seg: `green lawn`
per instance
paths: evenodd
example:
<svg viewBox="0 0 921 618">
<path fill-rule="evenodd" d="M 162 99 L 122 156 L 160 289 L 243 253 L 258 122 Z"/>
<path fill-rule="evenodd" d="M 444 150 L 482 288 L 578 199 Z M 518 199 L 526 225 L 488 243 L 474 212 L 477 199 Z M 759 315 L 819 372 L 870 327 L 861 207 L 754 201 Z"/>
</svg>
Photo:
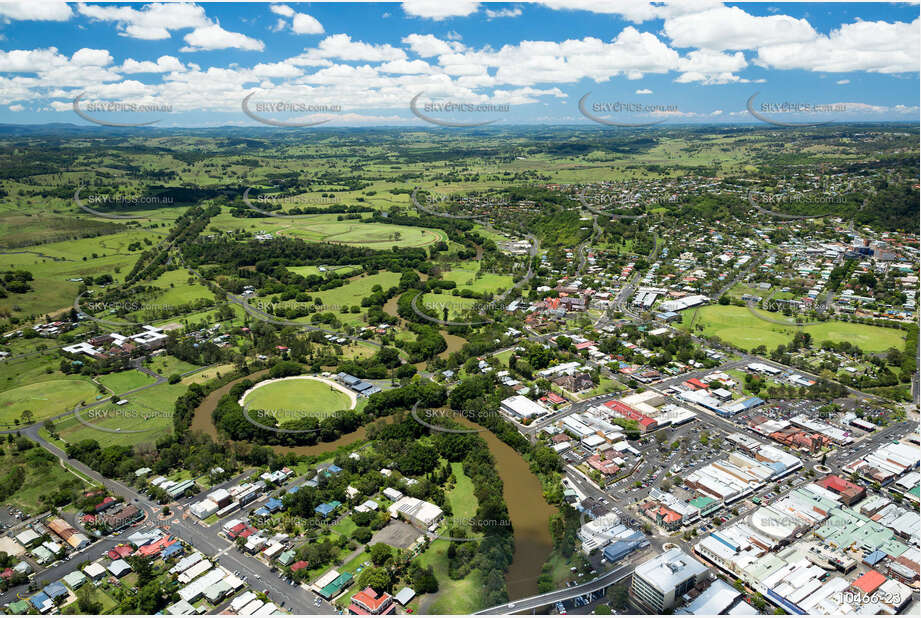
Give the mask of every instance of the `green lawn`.
<svg viewBox="0 0 921 618">
<path fill-rule="evenodd" d="M 495 292 L 500 289 L 507 289 L 512 286 L 514 282 L 512 276 L 492 273 L 479 273 L 479 266 L 476 262 L 472 264 L 466 263 L 452 266 L 452 270 L 443 272 L 443 279 L 456 282 L 458 289 L 469 289 L 474 292 Z"/>
<path fill-rule="evenodd" d="M 175 357 L 166 355 L 162 355 L 153 358 L 150 362 L 146 364 L 146 367 L 162 376 L 167 377 L 173 374 L 183 374 L 198 368 L 197 366 L 179 359 Z"/>
<path fill-rule="evenodd" d="M 110 390 L 114 394 L 120 394 L 155 382 L 156 381 L 153 377 L 134 369 L 98 376 L 98 381 Z"/>
<path fill-rule="evenodd" d="M 445 493 L 452 510 L 454 523 L 459 524 L 474 519 L 478 506 L 478 502 L 474 493 L 474 486 L 472 480 L 464 473 L 463 462 L 452 462 L 451 467 L 456 481 L 454 487 Z"/>
<path fill-rule="evenodd" d="M 401 274 L 383 271 L 374 275 L 362 276 L 352 279 L 346 284 L 337 288 L 313 294 L 314 298 L 321 297 L 323 305 L 337 307 L 344 306 L 360 305 L 362 299 L 370 295 L 372 287 L 379 284 L 385 291 L 391 287 L 399 285 Z M 331 310 L 335 313 L 339 316 L 338 310 Z"/>
<path fill-rule="evenodd" d="M 55 426 L 61 440 L 70 443 L 88 439 L 96 440 L 102 447 L 117 444 L 129 445 L 155 443 L 160 436 L 170 433 L 173 427 L 172 414 L 176 398 L 186 391 L 186 385 L 164 383 L 127 396 L 128 403 L 120 407 L 108 402 L 87 410 L 81 411 L 79 416 L 87 423 L 106 429 L 119 431 L 105 431 L 86 425 L 70 415 L 56 422 Z"/>
<path fill-rule="evenodd" d="M 892 347 L 900 349 L 904 346 L 904 331 L 894 329 L 835 321 L 799 327 L 792 324 L 788 326 L 776 324 L 759 319 L 745 307 L 710 305 L 697 309 L 697 318 L 694 326 L 696 333 L 698 325 L 703 327 L 703 335 L 716 336 L 734 346 L 748 350 L 764 344 L 769 351 L 782 344 L 791 342 L 796 332 L 800 330 L 810 333 L 815 344 L 828 340 L 835 342 L 849 341 L 868 352 L 882 352 Z M 682 327 L 686 329 L 695 312 L 685 311 L 682 315 Z M 762 312 L 765 316 L 775 320 L 787 319 L 782 314 Z"/>
<path fill-rule="evenodd" d="M 436 594 L 437 598 L 430 604 L 425 605 L 424 614 L 470 614 L 482 608 L 482 587 L 479 581 L 480 575 L 478 570 L 471 572 L 466 578 L 459 580 L 453 580 L 449 577 L 447 552 L 450 542 L 440 539 L 433 542 L 430 546 L 419 558 L 421 565 L 425 568 L 432 567 L 439 584 L 439 590 Z M 427 595 L 410 604 L 419 613 L 422 602 L 427 600 Z"/>
<path fill-rule="evenodd" d="M 280 424 L 294 420 L 306 413 L 320 415 L 351 408 L 350 398 L 340 391 L 318 380 L 299 378 L 293 378 L 258 386 L 246 396 L 245 402 L 250 410 L 263 410 L 277 417 Z M 288 414 L 296 411 L 295 415 Z"/>
<path fill-rule="evenodd" d="M 345 517 L 335 525 L 331 527 L 332 530 L 344 537 L 350 538 L 353 531 L 358 527 L 350 517 Z"/>
<path fill-rule="evenodd" d="M 191 302 L 201 298 L 213 299 L 213 293 L 205 286 L 197 282 L 196 278 L 185 269 L 178 269 L 165 273 L 149 284 L 165 290 L 152 303 L 163 305 L 179 305 Z"/>
<path fill-rule="evenodd" d="M 0 392 L 0 424 L 7 425 L 13 424 L 15 419 L 20 419 L 24 410 L 32 411 L 33 422 L 66 412 L 82 401 L 93 401 L 98 393 L 97 388 L 85 378 L 75 377 L 37 382 Z"/>
</svg>

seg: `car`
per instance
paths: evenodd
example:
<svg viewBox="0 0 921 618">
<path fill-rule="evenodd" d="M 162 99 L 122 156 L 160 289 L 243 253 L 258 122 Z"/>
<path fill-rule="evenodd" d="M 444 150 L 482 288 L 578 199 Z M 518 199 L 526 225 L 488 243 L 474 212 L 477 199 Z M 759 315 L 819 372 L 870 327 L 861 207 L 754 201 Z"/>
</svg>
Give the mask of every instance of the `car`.
<svg viewBox="0 0 921 618">
<path fill-rule="evenodd" d="M 507 605 L 507 608 L 511 609 L 515 607 L 517 605 L 513 602 Z"/>
</svg>

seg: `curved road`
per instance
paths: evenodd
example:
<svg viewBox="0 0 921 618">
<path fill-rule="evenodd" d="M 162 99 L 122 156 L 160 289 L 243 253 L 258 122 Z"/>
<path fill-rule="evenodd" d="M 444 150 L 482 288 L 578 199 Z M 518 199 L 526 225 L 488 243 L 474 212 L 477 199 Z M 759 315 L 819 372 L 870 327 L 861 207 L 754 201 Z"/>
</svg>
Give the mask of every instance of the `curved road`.
<svg viewBox="0 0 921 618">
<path fill-rule="evenodd" d="M 593 593 L 608 587 L 632 575 L 634 569 L 633 565 L 624 565 L 590 581 L 579 585 L 533 596 L 479 611 L 474 615 L 505 615 L 534 610 L 548 605 Z"/>
</svg>

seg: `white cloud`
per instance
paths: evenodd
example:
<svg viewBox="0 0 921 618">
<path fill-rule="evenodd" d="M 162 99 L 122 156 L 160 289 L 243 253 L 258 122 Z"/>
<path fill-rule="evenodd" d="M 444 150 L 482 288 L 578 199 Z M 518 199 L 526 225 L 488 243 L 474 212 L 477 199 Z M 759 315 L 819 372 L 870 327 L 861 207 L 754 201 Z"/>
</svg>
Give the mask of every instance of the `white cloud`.
<svg viewBox="0 0 921 618">
<path fill-rule="evenodd" d="M 921 47 L 919 40 L 919 19 L 910 23 L 898 22 L 894 23 L 861 21 L 843 25 L 826 36 L 819 36 L 809 41 L 772 46 L 766 45 L 759 47 L 756 63 L 769 68 L 786 70 L 795 69 L 835 73 L 840 72 L 862 71 L 884 73 L 918 72 Z"/>
<path fill-rule="evenodd" d="M 230 32 L 224 29 L 219 25 L 215 24 L 205 27 L 197 28 L 183 38 L 187 45 L 179 50 L 184 52 L 205 51 L 232 48 L 253 51 L 262 51 L 265 46 L 261 41 L 239 33 Z"/>
<path fill-rule="evenodd" d="M 290 78 L 299 77 L 303 72 L 295 66 L 286 62 L 278 62 L 276 63 L 261 63 L 254 66 L 252 71 L 256 76 L 268 78 Z"/>
<path fill-rule="evenodd" d="M 719 0 L 686 0 L 671 3 L 651 2 L 644 0 L 617 0 L 606 2 L 595 0 L 539 0 L 540 4 L 555 10 L 573 10 L 586 11 L 595 13 L 617 15 L 636 24 L 655 19 L 661 19 L 698 12 L 722 5 Z"/>
<path fill-rule="evenodd" d="M 681 48 L 692 47 L 714 50 L 730 50 L 753 49 L 766 46 L 811 41 L 818 35 L 806 19 L 797 19 L 784 15 L 775 15 L 763 17 L 750 15 L 738 7 L 720 7 L 701 12 L 692 13 L 666 19 L 663 30 L 674 46 Z"/>
<path fill-rule="evenodd" d="M 350 36 L 346 34 L 336 34 L 323 39 L 319 44 L 317 51 L 322 58 L 337 58 L 347 61 L 360 61 L 381 62 L 406 59 L 405 51 L 387 44 L 371 44 L 359 41 L 352 41 Z M 308 53 L 316 50 L 308 50 Z"/>
<path fill-rule="evenodd" d="M 83 48 L 74 53 L 71 58 L 72 63 L 79 66 L 106 66 L 112 62 L 112 56 L 107 50 Z"/>
<path fill-rule="evenodd" d="M 496 10 L 486 9 L 485 12 L 488 18 L 491 19 L 499 18 L 516 17 L 520 16 L 522 14 L 522 10 L 519 8 L 515 8 L 513 9 L 504 9 Z"/>
<path fill-rule="evenodd" d="M 73 15 L 71 8 L 64 2 L 47 1 L 43 2 L 34 0 L 27 2 L 6 2 L 0 3 L 0 16 L 10 20 L 39 21 L 68 21 Z"/>
<path fill-rule="evenodd" d="M 845 85 L 850 84 L 850 80 L 848 79 L 837 80 L 836 83 L 838 85 Z"/>
<path fill-rule="evenodd" d="M 296 13 L 292 22 L 292 30 L 298 34 L 323 34 L 325 31 L 321 23 L 315 18 L 310 15 L 302 13 Z"/>
<path fill-rule="evenodd" d="M 19 112 L 24 110 L 25 109 L 23 105 L 18 104 L 14 104 L 9 106 L 9 110 L 15 112 Z"/>
<path fill-rule="evenodd" d="M 409 46 L 412 51 L 423 58 L 463 51 L 464 47 L 462 44 L 452 41 L 450 42 L 444 41 L 430 34 L 410 34 L 402 39 L 401 42 Z"/>
<path fill-rule="evenodd" d="M 132 59 L 126 59 L 122 65 L 118 70 L 123 73 L 163 73 L 184 70 L 184 66 L 176 57 L 165 55 L 159 57 L 156 62 L 146 61 L 139 61 Z"/>
<path fill-rule="evenodd" d="M 59 54 L 57 48 L 51 47 L 46 49 L 0 51 L 0 72 L 12 72 L 37 73 L 42 70 L 47 70 L 59 66 L 67 65 L 69 61 L 66 57 Z"/>
<path fill-rule="evenodd" d="M 635 94 L 640 95 L 644 95 L 653 94 L 653 91 L 649 89 L 639 89 L 635 91 Z"/>
<path fill-rule="evenodd" d="M 78 12 L 83 15 L 100 21 L 113 21 L 117 23 L 120 35 L 132 38 L 151 40 L 169 39 L 171 31 L 192 28 L 197 29 L 209 26 L 212 22 L 208 20 L 202 7 L 192 4 L 168 3 L 155 3 L 146 5 L 140 10 L 125 6 L 78 5 Z"/>
<path fill-rule="evenodd" d="M 281 4 L 274 4 L 269 7 L 272 12 L 279 15 L 290 18 L 296 13 L 291 7 Z"/>
<path fill-rule="evenodd" d="M 405 0 L 402 4 L 403 11 L 409 16 L 425 18 L 439 21 L 453 17 L 466 17 L 478 11 L 480 2 L 473 0 Z"/>
</svg>

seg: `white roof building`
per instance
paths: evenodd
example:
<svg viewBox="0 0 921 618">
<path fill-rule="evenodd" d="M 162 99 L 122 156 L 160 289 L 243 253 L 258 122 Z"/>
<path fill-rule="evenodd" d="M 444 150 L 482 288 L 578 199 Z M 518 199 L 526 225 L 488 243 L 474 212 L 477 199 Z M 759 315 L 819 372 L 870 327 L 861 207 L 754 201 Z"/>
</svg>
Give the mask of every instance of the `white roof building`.
<svg viewBox="0 0 921 618">
<path fill-rule="evenodd" d="M 506 399 L 501 402 L 501 409 L 508 414 L 523 419 L 528 419 L 538 417 L 548 413 L 548 409 L 529 399 L 521 395 L 515 395 Z"/>
</svg>

